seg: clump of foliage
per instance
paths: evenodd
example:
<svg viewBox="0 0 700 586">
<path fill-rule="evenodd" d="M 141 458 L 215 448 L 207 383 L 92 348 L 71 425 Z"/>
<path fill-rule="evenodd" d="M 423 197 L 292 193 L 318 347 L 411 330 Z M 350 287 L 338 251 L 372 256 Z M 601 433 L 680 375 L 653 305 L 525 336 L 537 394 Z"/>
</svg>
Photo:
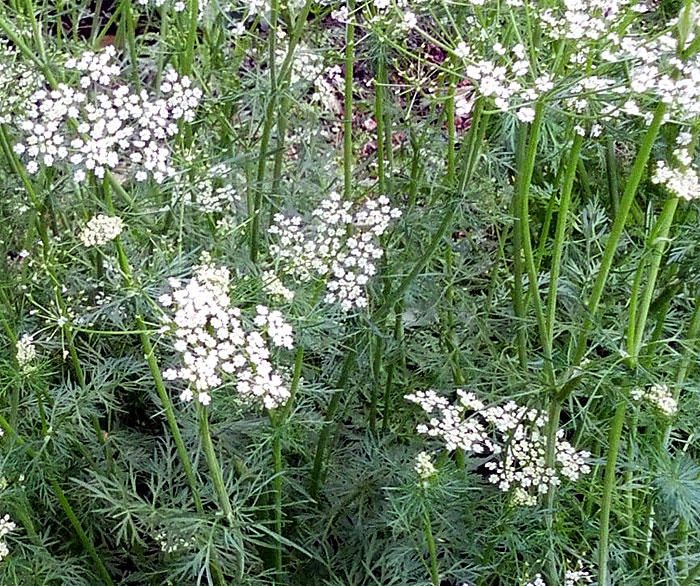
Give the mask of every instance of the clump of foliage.
<svg viewBox="0 0 700 586">
<path fill-rule="evenodd" d="M 592 584 L 690 586 L 700 579 L 700 457 L 697 434 L 700 315 L 697 144 L 700 116 L 700 40 L 697 5 L 691 1 L 583 0 L 418 0 L 178 0 L 8 0 L 0 4 L 0 439 L 0 585 L 205 584 L 542 586 Z"/>
</svg>

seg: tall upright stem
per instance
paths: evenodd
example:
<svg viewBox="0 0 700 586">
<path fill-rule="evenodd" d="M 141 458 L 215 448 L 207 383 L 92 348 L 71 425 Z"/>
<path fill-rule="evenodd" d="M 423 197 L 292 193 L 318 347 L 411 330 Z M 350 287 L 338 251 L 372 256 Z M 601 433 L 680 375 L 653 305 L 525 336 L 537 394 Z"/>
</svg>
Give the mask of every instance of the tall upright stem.
<svg viewBox="0 0 700 586">
<path fill-rule="evenodd" d="M 608 564 L 609 556 L 610 513 L 616 478 L 616 464 L 626 411 L 626 401 L 623 397 L 617 405 L 609 433 L 609 443 L 606 462 L 603 491 L 601 499 L 600 512 L 600 527 L 598 553 L 598 585 L 603 586 L 611 586 Z"/>
<path fill-rule="evenodd" d="M 216 453 L 211 436 L 208 418 L 208 411 L 203 405 L 197 405 L 200 428 L 200 433 L 205 455 L 219 503 L 225 517 L 229 523 L 233 523 L 233 512 L 220 465 Z"/>
</svg>

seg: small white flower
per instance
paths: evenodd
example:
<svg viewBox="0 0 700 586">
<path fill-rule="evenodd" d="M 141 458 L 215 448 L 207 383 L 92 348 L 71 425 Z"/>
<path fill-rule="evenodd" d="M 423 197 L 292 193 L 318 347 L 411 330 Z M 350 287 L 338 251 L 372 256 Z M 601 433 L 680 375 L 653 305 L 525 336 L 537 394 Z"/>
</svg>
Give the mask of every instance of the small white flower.
<svg viewBox="0 0 700 586">
<path fill-rule="evenodd" d="M 32 363 L 36 357 L 36 349 L 32 337 L 25 333 L 16 343 L 16 358 L 20 369 L 24 372 L 28 372 L 31 368 Z"/>
<path fill-rule="evenodd" d="M 122 232 L 124 228 L 124 223 L 122 219 L 116 216 L 112 217 L 100 214 L 91 219 L 80 234 L 79 238 L 85 247 L 95 246 L 100 246 L 118 237 Z"/>
<path fill-rule="evenodd" d="M 536 113 L 534 108 L 525 106 L 521 108 L 517 111 L 516 116 L 520 122 L 525 123 L 531 123 L 535 118 Z"/>
</svg>

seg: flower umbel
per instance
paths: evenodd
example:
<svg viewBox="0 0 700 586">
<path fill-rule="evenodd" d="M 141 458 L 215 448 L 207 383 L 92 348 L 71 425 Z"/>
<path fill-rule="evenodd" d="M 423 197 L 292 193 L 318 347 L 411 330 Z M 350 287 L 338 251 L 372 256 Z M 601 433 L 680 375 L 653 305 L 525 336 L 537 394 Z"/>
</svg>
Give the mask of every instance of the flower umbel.
<svg viewBox="0 0 700 586">
<path fill-rule="evenodd" d="M 246 322 L 240 309 L 232 305 L 229 295 L 230 273 L 227 268 L 214 265 L 208 255 L 203 255 L 202 264 L 196 267 L 193 278 L 186 284 L 171 278 L 172 293 L 162 295 L 159 300 L 164 307 L 174 307 L 174 314 L 170 323 L 173 328 L 175 338 L 174 349 L 181 353 L 183 366 L 177 369 L 168 369 L 162 374 L 166 380 L 182 380 L 189 386 L 180 393 L 181 400 L 189 402 L 196 398 L 203 406 L 211 403 L 210 391 L 222 384 L 227 375 L 235 377 L 237 393 L 245 400 L 260 401 L 269 410 L 285 403 L 290 394 L 283 378 L 274 368 L 271 361 L 271 347 L 294 348 L 293 330 L 279 311 L 272 311 L 262 305 L 257 306 L 252 325 Z"/>
<path fill-rule="evenodd" d="M 417 427 L 419 433 L 441 438 L 449 451 L 458 448 L 480 455 L 490 455 L 496 458 L 484 464 L 490 472 L 489 480 L 505 492 L 514 491 L 516 503 L 534 505 L 538 494 L 545 494 L 551 486 L 558 486 L 564 478 L 574 481 L 591 470 L 586 461 L 591 455 L 585 451 L 577 452 L 571 444 L 564 440 L 564 430 L 558 430 L 557 435 L 555 467 L 550 468 L 545 464 L 547 416 L 545 412 L 521 406 L 512 401 L 499 405 L 487 406 L 471 392 L 458 390 L 458 401 L 453 405 L 445 398 L 432 391 L 423 392 L 407 395 L 406 399 L 417 404 L 431 416 L 429 424 L 422 424 Z"/>
</svg>

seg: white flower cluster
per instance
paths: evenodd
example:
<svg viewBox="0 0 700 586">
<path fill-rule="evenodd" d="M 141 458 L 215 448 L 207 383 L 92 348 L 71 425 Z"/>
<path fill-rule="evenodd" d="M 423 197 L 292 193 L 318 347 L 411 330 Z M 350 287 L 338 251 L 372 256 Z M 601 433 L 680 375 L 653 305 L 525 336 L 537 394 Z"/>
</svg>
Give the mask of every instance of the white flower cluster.
<svg viewBox="0 0 700 586">
<path fill-rule="evenodd" d="M 575 570 L 566 569 L 565 576 L 564 586 L 577 586 L 583 584 L 590 584 L 594 582 L 594 576 L 588 571 L 583 569 L 581 561 L 579 560 Z M 546 582 L 540 573 L 537 573 L 532 580 L 528 582 L 525 586 L 547 586 Z"/>
<path fill-rule="evenodd" d="M 116 238 L 123 232 L 124 226 L 123 220 L 119 217 L 100 214 L 90 219 L 78 237 L 85 247 L 98 246 L 103 245 Z"/>
<path fill-rule="evenodd" d="M 285 301 L 290 302 L 294 299 L 294 292 L 286 287 L 273 271 L 264 271 L 261 276 L 264 292 L 271 297 L 279 298 Z"/>
<path fill-rule="evenodd" d="M 155 536 L 155 541 L 160 544 L 161 550 L 166 553 L 176 553 L 180 551 L 192 549 L 196 544 L 196 538 L 193 536 L 186 538 L 179 536 L 173 536 L 172 534 L 162 531 Z"/>
<path fill-rule="evenodd" d="M 0 61 L 3 65 L 0 69 L 0 124 L 9 124 L 23 112 L 26 101 L 42 83 L 42 78 L 36 67 L 30 66 L 21 57 L 18 51 L 9 44 L 7 40 L 0 38 Z"/>
<path fill-rule="evenodd" d="M 511 400 L 503 405 L 487 406 L 473 393 L 458 389 L 458 402 L 453 404 L 433 391 L 419 392 L 407 395 L 406 399 L 419 405 L 431 417 L 428 424 L 422 424 L 417 427 L 419 433 L 440 438 L 449 451 L 458 448 L 480 455 L 492 455 L 495 459 L 486 463 L 486 468 L 491 471 L 489 481 L 497 485 L 504 492 L 513 491 L 516 502 L 523 504 L 536 504 L 536 495 L 546 493 L 550 486 L 558 486 L 564 478 L 574 481 L 591 470 L 586 461 L 591 455 L 585 451 L 577 452 L 571 444 L 564 440 L 564 430 L 557 430 L 554 468 L 549 468 L 545 463 L 547 417 L 545 412 L 520 406 Z"/>
<path fill-rule="evenodd" d="M 5 537 L 8 533 L 13 532 L 16 528 L 16 524 L 10 520 L 10 518 L 7 514 L 0 518 L 0 562 L 9 554 L 9 549 L 5 541 Z"/>
<path fill-rule="evenodd" d="M 594 578 L 590 571 L 584 570 L 581 560 L 579 560 L 575 570 L 567 569 L 565 575 L 565 581 L 564 586 L 575 586 L 581 584 L 590 584 L 594 582 Z"/>
<path fill-rule="evenodd" d="M 65 62 L 65 69 L 79 71 L 79 90 L 62 83 L 53 91 L 39 90 L 28 99 L 25 117 L 17 124 L 25 134 L 24 142 L 15 143 L 15 151 L 26 159 L 26 167 L 29 173 L 36 173 L 41 165 L 51 167 L 62 161 L 67 162 L 73 171 L 73 178 L 80 183 L 90 173 L 101 179 L 107 170 L 118 170 L 123 174 L 132 174 L 137 181 L 143 181 L 150 176 L 159 183 L 175 172 L 170 163 L 171 148 L 167 140 L 178 133 L 178 120 L 191 121 L 202 96 L 201 90 L 191 87 L 191 79 L 186 76 L 180 77 L 173 68 L 168 69 L 158 90 L 163 97 L 152 98 L 145 89 L 136 94 L 127 86 L 118 82 L 121 68 L 114 60 L 116 50 L 109 45 L 102 53 L 85 52 L 79 59 L 70 59 Z"/>
<path fill-rule="evenodd" d="M 631 390 L 630 394 L 633 399 L 638 402 L 645 401 L 650 403 L 661 411 L 665 415 L 671 417 L 677 414 L 678 408 L 677 400 L 674 397 L 667 384 L 655 384 L 648 388 L 644 388 L 638 387 Z"/>
<path fill-rule="evenodd" d="M 527 19 L 543 33 L 543 44 L 539 52 L 528 52 L 522 43 L 507 46 L 497 40 L 501 33 L 493 25 L 498 19 L 483 18 L 470 20 L 469 42 L 457 38 L 451 53 L 465 62 L 465 74 L 479 94 L 491 99 L 497 108 L 503 111 L 514 110 L 520 122 L 528 123 L 534 119 L 533 102 L 544 94 L 548 94 L 548 104 L 567 110 L 578 116 L 592 116 L 598 121 L 590 127 L 590 136 L 598 136 L 602 130 L 601 123 L 625 116 L 640 116 L 649 124 L 653 116 L 648 106 L 660 100 L 669 105 L 668 117 L 689 122 L 700 117 L 700 55 L 696 54 L 684 60 L 678 56 L 678 30 L 671 21 L 652 34 L 636 14 L 647 10 L 645 3 L 632 0 L 566 0 L 555 7 L 528 10 Z M 551 70 L 551 54 L 542 50 L 549 43 L 559 43 L 565 38 L 570 49 L 558 72 L 564 83 L 548 74 L 538 76 L 535 72 Z M 580 124 L 575 129 L 580 134 L 586 133 Z"/>
<path fill-rule="evenodd" d="M 218 163 L 210 168 L 206 174 L 202 176 L 198 173 L 193 179 L 187 173 L 179 175 L 175 180 L 172 195 L 172 202 L 174 206 L 180 201 L 185 204 L 205 213 L 224 213 L 231 212 L 235 204 L 241 201 L 238 191 L 231 182 L 232 168 L 224 163 Z M 237 181 L 242 182 L 242 177 L 238 176 Z"/>
<path fill-rule="evenodd" d="M 163 295 L 158 299 L 163 306 L 175 308 L 171 323 L 175 338 L 174 348 L 182 355 L 183 367 L 176 369 L 169 369 L 163 372 L 164 379 L 184 381 L 189 386 L 179 394 L 182 401 L 189 402 L 196 398 L 203 406 L 211 403 L 210 390 L 222 385 L 225 375 L 235 376 L 237 393 L 244 399 L 261 401 L 266 408 L 271 409 L 284 404 L 290 395 L 284 380 L 272 366 L 270 346 L 293 349 L 293 330 L 279 311 L 270 311 L 266 306 L 258 305 L 253 322 L 254 328 L 245 323 L 240 309 L 232 306 L 228 291 L 230 287 L 230 273 L 228 269 L 214 265 L 206 254 L 201 265 L 197 266 L 193 278 L 185 285 L 177 279 L 170 279 L 172 293 Z"/>
<path fill-rule="evenodd" d="M 548 8 L 540 12 L 539 17 L 545 31 L 552 39 L 559 40 L 564 39 L 594 41 L 604 37 L 611 28 L 624 13 L 626 8 L 631 4 L 638 4 L 629 0 L 566 0 L 563 4 L 560 15 L 555 9 Z"/>
<path fill-rule="evenodd" d="M 664 185 L 669 191 L 678 197 L 689 201 L 700 198 L 700 179 L 697 173 L 691 166 L 692 159 L 687 149 L 682 148 L 674 150 L 674 155 L 680 166 L 673 168 L 669 167 L 664 160 L 657 161 L 655 171 L 652 177 L 652 182 L 656 184 Z"/>
<path fill-rule="evenodd" d="M 373 0 L 374 9 L 374 14 L 369 17 L 369 24 L 381 28 L 386 32 L 393 35 L 404 35 L 417 26 L 418 22 L 418 18 L 414 11 L 418 7 L 422 4 L 426 4 L 425 0 L 414 0 L 412 3 L 407 0 Z"/>
<path fill-rule="evenodd" d="M 31 365 L 36 357 L 36 348 L 32 338 L 29 334 L 25 334 L 16 342 L 16 359 L 21 371 L 26 372 L 31 369 Z"/>
<path fill-rule="evenodd" d="M 339 193 L 332 192 L 312 214 L 312 220 L 306 224 L 300 216 L 288 217 L 282 214 L 276 214 L 269 232 L 278 237 L 278 242 L 270 247 L 270 251 L 278 260 L 284 272 L 301 281 L 308 281 L 314 278 L 327 279 L 327 293 L 324 300 L 328 303 L 339 303 L 344 311 L 368 306 L 364 288 L 376 271 L 376 263 L 383 255 L 383 250 L 376 241 L 388 228 L 391 221 L 401 215 L 400 211 L 392 207 L 386 197 L 366 201 L 353 210 L 353 203 L 344 200 Z"/>
<path fill-rule="evenodd" d="M 324 52 L 301 43 L 295 50 L 290 73 L 290 83 L 294 89 L 306 91 L 311 89 L 310 101 L 320 103 L 324 110 L 338 115 L 342 108 L 340 97 L 344 86 L 344 78 L 341 68 L 337 65 L 325 66 L 324 61 Z M 277 67 L 281 68 L 287 54 L 288 49 L 286 40 L 287 36 L 281 28 L 278 32 L 279 37 L 276 58 Z"/>
<path fill-rule="evenodd" d="M 430 456 L 427 452 L 423 451 L 417 455 L 415 462 L 414 469 L 421 481 L 427 481 L 437 472 Z"/>
</svg>

